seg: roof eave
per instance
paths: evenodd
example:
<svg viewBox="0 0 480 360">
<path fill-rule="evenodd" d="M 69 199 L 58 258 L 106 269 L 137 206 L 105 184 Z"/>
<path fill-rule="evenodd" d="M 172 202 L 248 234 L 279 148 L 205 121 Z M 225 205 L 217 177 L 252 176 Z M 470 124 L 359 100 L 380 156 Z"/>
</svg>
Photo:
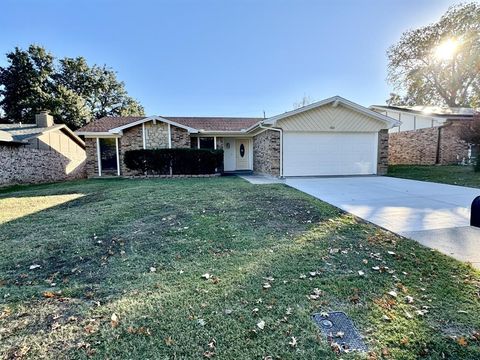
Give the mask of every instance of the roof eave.
<svg viewBox="0 0 480 360">
<path fill-rule="evenodd" d="M 267 125 L 275 125 L 278 121 L 291 116 L 307 111 L 332 103 L 336 106 L 339 104 L 341 104 L 352 109 L 360 112 L 366 115 L 374 118 L 387 124 L 391 127 L 394 127 L 400 125 L 400 122 L 397 120 L 384 115 L 378 113 L 372 110 L 350 101 L 340 96 L 337 95 L 332 97 L 319 101 L 297 109 L 272 117 L 262 121 L 262 124 Z"/>
<path fill-rule="evenodd" d="M 113 128 L 108 131 L 110 133 L 118 133 L 125 129 L 145 123 L 151 121 L 157 120 L 186 130 L 190 133 L 198 133 L 198 130 L 172 121 L 167 119 L 160 116 L 151 116 L 140 120 L 120 126 L 120 127 Z"/>
</svg>

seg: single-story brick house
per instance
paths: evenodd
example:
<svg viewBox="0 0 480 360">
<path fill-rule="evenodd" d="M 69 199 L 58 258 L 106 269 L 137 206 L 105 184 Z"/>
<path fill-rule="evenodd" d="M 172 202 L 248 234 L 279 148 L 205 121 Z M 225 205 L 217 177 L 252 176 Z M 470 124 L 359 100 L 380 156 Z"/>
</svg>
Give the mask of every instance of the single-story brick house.
<svg viewBox="0 0 480 360">
<path fill-rule="evenodd" d="M 224 150 L 224 171 L 233 171 L 251 170 L 256 173 L 282 177 L 295 176 L 346 175 L 384 174 L 387 170 L 388 152 L 388 129 L 398 125 L 397 121 L 338 96 L 336 96 L 269 118 L 176 117 L 166 116 L 128 117 L 105 117 L 91 122 L 76 132 L 85 139 L 87 155 L 87 176 L 120 175 L 131 175 L 130 171 L 124 164 L 123 158 L 126 151 L 134 149 L 173 148 L 208 148 Z"/>
<path fill-rule="evenodd" d="M 51 115 L 45 111 L 36 115 L 36 124 L 30 124 L 13 123 L 7 124 L 0 124 L 0 186 L 23 183 L 33 183 L 50 182 L 82 178 L 86 176 L 84 165 L 86 161 L 85 142 L 64 124 L 55 124 Z"/>
<path fill-rule="evenodd" d="M 468 163 L 475 157 L 477 149 L 460 138 L 461 131 L 464 126 L 473 120 L 476 110 L 472 108 L 425 106 L 396 106 L 374 105 L 370 109 L 399 120 L 399 125 L 389 130 L 389 164 L 426 165 L 443 165 Z"/>
</svg>

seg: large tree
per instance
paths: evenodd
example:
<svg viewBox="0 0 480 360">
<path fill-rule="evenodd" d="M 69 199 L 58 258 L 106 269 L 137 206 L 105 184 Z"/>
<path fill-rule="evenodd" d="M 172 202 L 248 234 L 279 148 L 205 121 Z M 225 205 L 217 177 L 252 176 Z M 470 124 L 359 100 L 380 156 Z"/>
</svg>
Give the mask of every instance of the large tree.
<svg viewBox="0 0 480 360">
<path fill-rule="evenodd" d="M 388 79 L 402 95 L 393 94 L 388 101 L 393 104 L 444 105 L 453 107 L 477 105 L 480 98 L 480 6 L 477 2 L 451 6 L 438 22 L 416 29 L 405 32 L 398 43 L 392 46 L 387 53 L 389 62 L 388 67 Z"/>
<path fill-rule="evenodd" d="M 93 119 L 104 116 L 127 115 L 143 115 L 144 111 L 142 106 L 127 94 L 124 83 L 118 80 L 115 72 L 106 66 L 89 65 L 83 57 L 56 59 L 42 47 L 33 45 L 25 51 L 17 48 L 12 52 L 7 54 L 8 66 L 0 69 L 0 107 L 5 121 L 12 121 L 33 122 L 35 113 L 41 110 L 50 110 L 56 120 L 67 124 L 74 128 L 78 128 Z"/>
<path fill-rule="evenodd" d="M 6 118 L 21 122 L 31 122 L 33 118 L 32 113 L 42 108 L 52 108 L 53 104 L 53 85 L 51 78 L 54 71 L 54 59 L 52 55 L 40 47 L 32 45 L 26 50 L 22 50 L 18 48 L 7 54 L 7 59 L 10 65 L 0 69 L 0 105 Z"/>
</svg>

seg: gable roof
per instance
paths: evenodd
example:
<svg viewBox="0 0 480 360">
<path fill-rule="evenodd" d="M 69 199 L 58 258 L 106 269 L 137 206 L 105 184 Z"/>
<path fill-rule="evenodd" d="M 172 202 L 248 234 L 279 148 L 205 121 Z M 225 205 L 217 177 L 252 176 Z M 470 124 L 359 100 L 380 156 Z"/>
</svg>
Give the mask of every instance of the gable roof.
<svg viewBox="0 0 480 360">
<path fill-rule="evenodd" d="M 77 134 L 82 135 L 86 135 L 90 133 L 117 133 L 127 128 L 141 124 L 145 122 L 156 120 L 165 122 L 178 127 L 183 128 L 192 133 L 205 132 L 238 132 L 248 128 L 264 119 L 262 118 L 224 117 L 180 117 L 164 116 L 138 117 L 132 116 L 130 117 L 104 117 L 93 121 L 81 128 L 77 130 Z"/>
<path fill-rule="evenodd" d="M 77 133 L 88 132 L 107 132 L 112 129 L 126 125 L 146 118 L 145 116 L 127 116 L 125 117 L 103 117 L 99 119 L 94 120 L 90 122 L 76 131 Z"/>
<path fill-rule="evenodd" d="M 389 117 L 378 113 L 372 110 L 350 101 L 337 95 L 333 97 L 322 100 L 302 107 L 264 120 L 261 124 L 268 125 L 275 125 L 278 121 L 291 116 L 304 112 L 330 104 L 334 106 L 341 104 L 346 107 L 364 114 L 370 117 L 385 123 L 391 127 L 400 125 L 399 124 L 398 120 Z"/>
<path fill-rule="evenodd" d="M 85 146 L 84 141 L 80 138 L 71 130 L 64 124 L 55 124 L 50 127 L 39 127 L 35 124 L 25 124 L 15 123 L 13 124 L 0 124 L 0 130 L 2 133 L 8 133 L 10 136 L 8 142 L 23 143 L 27 143 L 31 139 L 36 138 L 46 133 L 57 130 L 63 131 L 67 133 L 73 140 L 83 147 Z M 7 142 L 5 134 L 4 134 L 2 142 L 3 141 Z"/>
<path fill-rule="evenodd" d="M 469 119 L 473 117 L 478 110 L 473 108 L 457 107 L 450 107 L 428 106 L 421 105 L 413 106 L 401 106 L 379 105 L 373 105 L 369 107 L 372 109 L 387 110 L 392 110 L 406 112 L 420 115 L 436 117 L 440 117 L 452 119 Z"/>
</svg>

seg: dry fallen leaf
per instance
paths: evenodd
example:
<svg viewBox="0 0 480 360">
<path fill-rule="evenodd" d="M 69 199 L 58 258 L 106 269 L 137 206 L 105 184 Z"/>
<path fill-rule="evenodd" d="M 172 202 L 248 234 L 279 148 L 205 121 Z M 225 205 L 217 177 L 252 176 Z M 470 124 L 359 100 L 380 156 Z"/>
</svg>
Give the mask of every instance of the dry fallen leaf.
<svg viewBox="0 0 480 360">
<path fill-rule="evenodd" d="M 398 296 L 396 292 L 394 291 L 389 291 L 387 294 L 394 298 L 396 298 Z"/>
<path fill-rule="evenodd" d="M 168 336 L 168 337 L 164 339 L 165 344 L 168 346 L 172 346 L 175 342 L 171 336 Z"/>
<path fill-rule="evenodd" d="M 297 340 L 296 338 L 292 336 L 291 339 L 291 341 L 289 343 L 290 346 L 294 348 L 295 347 L 297 346 Z"/>
<path fill-rule="evenodd" d="M 457 340 L 457 342 L 459 345 L 464 347 L 468 345 L 468 344 L 467 340 L 463 337 L 459 337 Z"/>
<path fill-rule="evenodd" d="M 201 276 L 201 277 L 207 280 L 210 279 L 211 275 L 208 273 L 206 273 Z"/>
<path fill-rule="evenodd" d="M 209 351 L 205 351 L 203 355 L 204 357 L 209 359 L 215 356 L 215 352 Z"/>
<path fill-rule="evenodd" d="M 150 272 L 156 272 L 156 268 L 154 267 L 150 267 Z"/>
<path fill-rule="evenodd" d="M 263 330 L 265 326 L 265 321 L 262 320 L 260 321 L 256 324 L 259 329 Z"/>
<path fill-rule="evenodd" d="M 119 323 L 119 318 L 114 312 L 111 317 L 111 326 L 113 327 L 117 327 Z"/>
<path fill-rule="evenodd" d="M 264 283 L 262 287 L 264 288 L 262 289 L 267 289 L 271 288 L 271 287 L 270 283 Z"/>
<path fill-rule="evenodd" d="M 54 298 L 55 296 L 56 295 L 52 292 L 50 291 L 46 291 L 42 293 L 43 297 L 48 298 Z"/>
<path fill-rule="evenodd" d="M 39 268 L 41 268 L 41 265 L 37 264 L 34 264 L 30 265 L 29 269 L 32 270 Z"/>
</svg>

